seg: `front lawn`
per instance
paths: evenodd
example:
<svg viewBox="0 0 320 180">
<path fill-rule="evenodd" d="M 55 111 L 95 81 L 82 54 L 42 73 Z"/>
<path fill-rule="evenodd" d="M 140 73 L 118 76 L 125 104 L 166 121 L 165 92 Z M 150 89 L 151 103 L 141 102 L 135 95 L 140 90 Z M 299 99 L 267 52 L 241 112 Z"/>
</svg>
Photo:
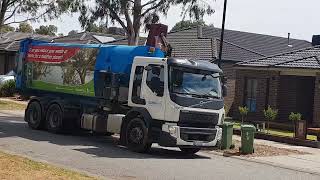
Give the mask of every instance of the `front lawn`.
<svg viewBox="0 0 320 180">
<path fill-rule="evenodd" d="M 280 136 L 293 137 L 294 133 L 292 131 L 288 131 L 275 129 L 270 129 L 269 132 L 269 134 L 274 135 Z M 307 139 L 309 140 L 313 140 L 316 141 L 317 139 L 317 137 L 313 135 L 307 135 Z M 240 129 L 241 123 L 235 122 L 231 122 L 234 123 L 234 129 Z"/>
</svg>

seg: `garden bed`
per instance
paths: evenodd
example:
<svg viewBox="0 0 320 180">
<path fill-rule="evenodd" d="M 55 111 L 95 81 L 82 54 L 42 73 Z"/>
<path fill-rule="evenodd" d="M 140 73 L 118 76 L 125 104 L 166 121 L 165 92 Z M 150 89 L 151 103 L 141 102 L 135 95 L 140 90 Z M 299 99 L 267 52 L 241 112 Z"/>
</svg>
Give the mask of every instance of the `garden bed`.
<svg viewBox="0 0 320 180">
<path fill-rule="evenodd" d="M 260 139 L 268 140 L 277 142 L 289 144 L 301 146 L 311 147 L 316 148 L 320 148 L 320 143 L 319 141 L 311 140 L 306 140 L 298 139 L 288 136 L 283 136 L 275 134 L 268 134 L 260 132 L 256 132 L 255 134 L 255 138 Z M 236 128 L 232 131 L 237 135 L 241 135 L 241 130 Z M 315 137 L 316 139 L 316 136 Z"/>
<path fill-rule="evenodd" d="M 237 140 L 234 140 L 233 143 L 235 147 L 233 149 L 227 150 L 222 150 L 218 149 L 214 151 L 216 152 L 223 153 L 224 156 L 234 156 L 253 157 L 258 157 L 277 156 L 294 155 L 296 154 L 297 155 L 310 154 L 308 153 L 300 151 L 284 148 L 279 148 L 271 146 L 259 144 L 254 144 L 254 153 L 252 154 L 247 154 L 245 155 L 240 153 L 239 149 L 241 146 L 241 142 Z"/>
</svg>

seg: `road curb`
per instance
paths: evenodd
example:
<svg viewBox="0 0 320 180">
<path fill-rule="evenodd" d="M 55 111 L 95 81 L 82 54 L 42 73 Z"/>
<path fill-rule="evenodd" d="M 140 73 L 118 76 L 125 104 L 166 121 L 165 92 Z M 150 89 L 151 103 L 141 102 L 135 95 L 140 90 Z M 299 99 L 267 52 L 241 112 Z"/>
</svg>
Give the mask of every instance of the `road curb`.
<svg viewBox="0 0 320 180">
<path fill-rule="evenodd" d="M 309 169 L 301 168 L 300 168 L 289 166 L 282 164 L 269 161 L 264 161 L 256 159 L 246 157 L 236 156 L 229 156 L 222 154 L 224 153 L 212 151 L 208 152 L 202 152 L 208 154 L 212 154 L 229 158 L 232 158 L 245 161 L 250 162 L 261 164 L 269 165 L 271 166 L 280 168 L 290 170 L 296 171 L 304 173 L 313 174 L 311 175 L 316 175 L 320 176 L 320 172 L 314 171 Z"/>
</svg>

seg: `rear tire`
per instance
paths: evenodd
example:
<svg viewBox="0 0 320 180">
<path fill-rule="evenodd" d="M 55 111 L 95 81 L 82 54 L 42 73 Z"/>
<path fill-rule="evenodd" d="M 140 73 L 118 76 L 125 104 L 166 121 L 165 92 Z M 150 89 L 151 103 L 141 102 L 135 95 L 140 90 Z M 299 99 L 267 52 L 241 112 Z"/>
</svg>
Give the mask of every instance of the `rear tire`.
<svg viewBox="0 0 320 180">
<path fill-rule="evenodd" d="M 43 120 L 41 106 L 39 102 L 37 101 L 32 101 L 28 106 L 25 113 L 25 121 L 28 122 L 29 127 L 33 129 L 38 130 L 43 128 Z"/>
<path fill-rule="evenodd" d="M 152 143 L 149 143 L 148 140 L 148 129 L 145 124 L 145 123 L 142 119 L 138 118 L 133 118 L 135 119 L 130 120 L 127 126 L 126 131 L 126 144 L 128 148 L 132 151 L 140 153 L 146 152 L 150 150 Z"/>
<path fill-rule="evenodd" d="M 63 113 L 59 105 L 57 104 L 51 104 L 47 112 L 46 119 L 47 127 L 48 131 L 54 133 L 58 133 L 62 132 L 63 128 Z"/>
<path fill-rule="evenodd" d="M 201 150 L 200 148 L 186 148 L 180 147 L 179 149 L 181 150 L 183 154 L 187 155 L 191 155 L 195 154 Z"/>
</svg>

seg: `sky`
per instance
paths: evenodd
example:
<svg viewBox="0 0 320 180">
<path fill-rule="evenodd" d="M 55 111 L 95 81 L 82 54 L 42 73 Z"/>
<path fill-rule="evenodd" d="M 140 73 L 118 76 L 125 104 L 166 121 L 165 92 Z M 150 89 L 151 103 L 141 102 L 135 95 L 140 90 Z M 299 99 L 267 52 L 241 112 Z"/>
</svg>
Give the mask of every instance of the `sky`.
<svg viewBox="0 0 320 180">
<path fill-rule="evenodd" d="M 226 28 L 228 29 L 258 33 L 278 36 L 287 37 L 288 33 L 291 32 L 291 38 L 303 39 L 311 41 L 312 35 L 316 34 L 320 34 L 320 13 L 319 15 L 320 0 L 308 0 L 304 1 L 300 0 L 228 0 L 226 23 Z M 74 30 L 82 31 L 78 19 L 78 14 L 71 15 L 64 15 L 59 19 L 47 22 L 33 23 L 34 28 L 43 25 L 55 24 L 58 28 L 58 31 L 63 33 L 66 35 L 69 31 Z M 205 16 L 204 19 L 207 24 L 213 24 L 217 27 L 221 27 L 223 4 L 223 0 L 208 0 L 216 12 L 210 16 Z M 168 25 L 170 30 L 174 25 L 174 24 L 182 19 L 179 12 L 181 12 L 181 7 L 175 6 L 177 7 L 171 7 L 167 16 L 160 19 L 161 23 Z"/>
</svg>

